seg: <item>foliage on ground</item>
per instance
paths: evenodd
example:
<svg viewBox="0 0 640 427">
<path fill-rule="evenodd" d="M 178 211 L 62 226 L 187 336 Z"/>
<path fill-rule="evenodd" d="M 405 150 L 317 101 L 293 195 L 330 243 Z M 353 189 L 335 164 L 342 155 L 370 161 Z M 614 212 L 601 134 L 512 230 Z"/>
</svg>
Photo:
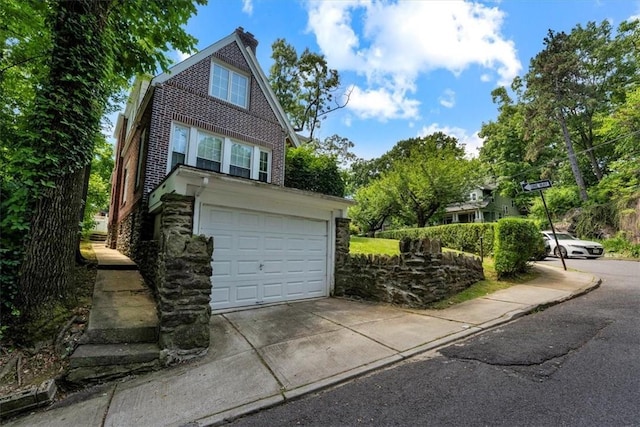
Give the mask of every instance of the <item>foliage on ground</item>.
<svg viewBox="0 0 640 427">
<path fill-rule="evenodd" d="M 6 335 L 0 341 L 0 396 L 4 396 L 37 386 L 48 379 L 61 379 L 68 366 L 68 357 L 76 347 L 87 325 L 96 273 L 95 257 L 89 243 L 82 243 L 82 254 L 90 262 L 85 265 L 76 265 L 73 276 L 73 297 L 56 305 L 49 313 L 43 313 L 25 327 L 29 330 Z M 64 393 L 64 383 L 57 382 L 59 387 Z M 30 337 L 32 341 L 26 342 L 22 340 L 26 337 Z"/>
<path fill-rule="evenodd" d="M 618 257 L 627 258 L 640 258 L 640 244 L 634 244 L 630 242 L 623 236 L 616 236 L 616 237 L 609 239 L 602 240 L 601 242 L 605 250 L 606 256 Z"/>
</svg>

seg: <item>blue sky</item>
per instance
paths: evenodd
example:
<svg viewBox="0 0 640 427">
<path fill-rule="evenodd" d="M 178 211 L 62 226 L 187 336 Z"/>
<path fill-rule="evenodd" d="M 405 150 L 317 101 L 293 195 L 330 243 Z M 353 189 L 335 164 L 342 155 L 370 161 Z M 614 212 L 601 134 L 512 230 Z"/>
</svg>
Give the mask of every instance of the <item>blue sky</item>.
<svg viewBox="0 0 640 427">
<path fill-rule="evenodd" d="M 510 83 L 514 76 L 526 73 L 530 59 L 542 49 L 543 39 L 549 29 L 568 32 L 578 24 L 607 19 L 615 26 L 624 20 L 640 15 L 640 1 L 622 0 L 493 1 L 475 2 L 447 0 L 404 1 L 348 0 L 330 1 L 273 0 L 209 0 L 188 23 L 186 29 L 199 40 L 197 49 L 203 49 L 234 31 L 239 26 L 254 34 L 259 43 L 257 51 L 258 60 L 267 75 L 271 62 L 271 44 L 278 38 L 284 38 L 300 52 L 307 47 L 326 56 L 329 66 L 339 71 L 344 91 L 352 91 L 347 107 L 329 115 L 316 135 L 322 139 L 335 133 L 354 142 L 356 155 L 367 159 L 380 156 L 400 140 L 441 131 L 456 137 L 466 144 L 467 152 L 474 155 L 482 142 L 476 135 L 483 123 L 496 118 L 497 111 L 489 93 L 494 87 Z M 189 56 L 182 53 L 174 52 L 176 62 Z"/>
</svg>

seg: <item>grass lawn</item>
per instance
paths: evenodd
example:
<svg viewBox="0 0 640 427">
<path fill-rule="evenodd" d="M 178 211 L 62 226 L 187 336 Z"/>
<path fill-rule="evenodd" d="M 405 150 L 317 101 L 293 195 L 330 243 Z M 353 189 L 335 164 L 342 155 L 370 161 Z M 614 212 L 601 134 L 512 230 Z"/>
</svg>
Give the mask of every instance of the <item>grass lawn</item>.
<svg viewBox="0 0 640 427">
<path fill-rule="evenodd" d="M 363 237 L 351 236 L 350 241 L 350 254 L 372 254 L 395 255 L 399 255 L 399 241 L 391 239 L 369 238 Z"/>
<path fill-rule="evenodd" d="M 517 284 L 521 284 L 531 280 L 538 276 L 536 273 L 530 272 L 508 280 L 497 280 L 497 275 L 492 258 L 485 257 L 483 261 L 483 267 L 486 279 L 474 284 L 465 290 L 446 299 L 431 304 L 429 308 L 439 309 L 443 309 L 462 302 L 485 296 L 499 290 L 504 289 Z M 399 247 L 398 240 L 371 238 L 351 236 L 350 251 L 353 254 L 374 254 L 399 255 Z M 444 252 L 450 249 L 443 248 Z"/>
</svg>

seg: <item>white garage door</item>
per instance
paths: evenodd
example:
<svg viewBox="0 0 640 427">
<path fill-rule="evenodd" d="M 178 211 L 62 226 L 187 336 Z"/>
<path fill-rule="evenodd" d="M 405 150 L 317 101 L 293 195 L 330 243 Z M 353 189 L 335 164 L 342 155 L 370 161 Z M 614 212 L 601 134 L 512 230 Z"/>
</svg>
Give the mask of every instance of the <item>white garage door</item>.
<svg viewBox="0 0 640 427">
<path fill-rule="evenodd" d="M 200 218 L 200 233 L 214 237 L 212 292 L 211 307 L 218 309 L 301 299 L 328 295 L 327 278 L 327 222 L 288 216 L 222 208 L 217 206 L 203 205 Z"/>
</svg>

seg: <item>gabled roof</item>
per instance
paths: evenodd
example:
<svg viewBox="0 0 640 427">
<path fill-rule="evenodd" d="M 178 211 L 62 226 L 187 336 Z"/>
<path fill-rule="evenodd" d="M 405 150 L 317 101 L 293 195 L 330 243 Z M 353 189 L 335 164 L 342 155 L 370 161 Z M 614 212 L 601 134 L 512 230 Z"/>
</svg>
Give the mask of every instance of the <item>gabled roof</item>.
<svg viewBox="0 0 640 427">
<path fill-rule="evenodd" d="M 149 91 L 152 91 L 155 86 L 166 81 L 175 75 L 185 70 L 211 55 L 222 48 L 234 42 L 238 45 L 242 54 L 256 79 L 257 82 L 282 127 L 287 130 L 288 136 L 295 146 L 299 146 L 300 142 L 284 111 L 278 101 L 268 82 L 267 78 L 259 64 L 255 55 L 251 48 L 246 46 L 242 39 L 243 35 L 253 37 L 248 33 L 244 33 L 244 30 L 240 27 L 232 33 L 211 45 L 170 68 L 169 70 L 160 74 L 152 79 Z"/>
</svg>

